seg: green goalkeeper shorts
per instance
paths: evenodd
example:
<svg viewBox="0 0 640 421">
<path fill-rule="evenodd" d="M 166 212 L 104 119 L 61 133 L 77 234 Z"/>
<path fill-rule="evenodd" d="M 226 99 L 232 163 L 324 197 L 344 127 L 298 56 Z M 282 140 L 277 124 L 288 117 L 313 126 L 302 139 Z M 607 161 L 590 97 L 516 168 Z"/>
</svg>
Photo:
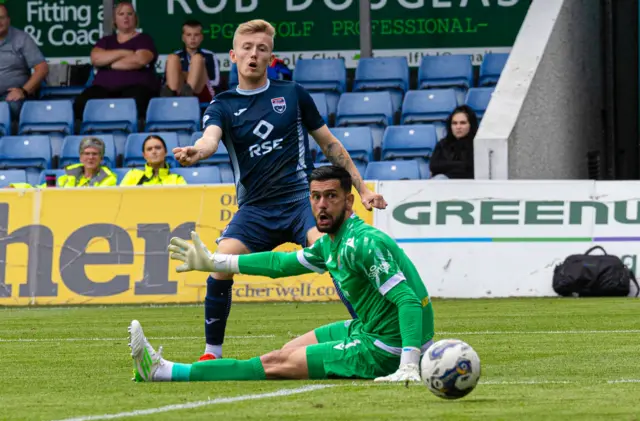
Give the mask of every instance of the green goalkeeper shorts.
<svg viewBox="0 0 640 421">
<path fill-rule="evenodd" d="M 355 378 L 370 379 L 391 374 L 399 368 L 400 357 L 382 349 L 375 345 L 376 338 L 361 332 L 361 321 L 357 320 L 336 322 L 317 328 L 314 332 L 319 343 L 307 347 L 306 352 L 309 375 L 310 379 L 343 378 Z"/>
</svg>

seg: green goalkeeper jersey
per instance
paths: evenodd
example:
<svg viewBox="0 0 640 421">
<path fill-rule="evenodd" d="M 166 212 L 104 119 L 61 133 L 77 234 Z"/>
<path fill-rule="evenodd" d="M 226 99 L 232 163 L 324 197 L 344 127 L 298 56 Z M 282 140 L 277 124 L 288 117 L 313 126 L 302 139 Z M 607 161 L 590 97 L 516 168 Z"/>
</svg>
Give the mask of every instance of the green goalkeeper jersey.
<svg viewBox="0 0 640 421">
<path fill-rule="evenodd" d="M 290 253 L 267 252 L 240 256 L 238 261 L 240 273 L 269 276 L 274 278 L 312 272 L 321 273 L 329 271 L 346 298 L 352 305 L 362 324 L 362 332 L 376 337 L 384 344 L 391 347 L 409 346 L 419 348 L 433 338 L 434 331 L 433 308 L 426 288 L 413 264 L 396 242 L 383 232 L 367 224 L 354 214 L 345 221 L 333 240 L 328 235 L 324 235 L 310 247 Z"/>
</svg>

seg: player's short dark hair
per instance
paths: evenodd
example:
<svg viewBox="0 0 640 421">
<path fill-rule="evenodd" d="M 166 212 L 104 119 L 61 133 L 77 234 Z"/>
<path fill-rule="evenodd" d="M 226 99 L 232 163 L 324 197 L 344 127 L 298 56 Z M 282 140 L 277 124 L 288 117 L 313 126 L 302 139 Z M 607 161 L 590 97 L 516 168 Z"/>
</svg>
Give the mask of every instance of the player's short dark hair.
<svg viewBox="0 0 640 421">
<path fill-rule="evenodd" d="M 184 26 L 194 28 L 198 27 L 203 28 L 203 26 L 201 22 L 195 19 L 189 19 L 184 22 L 182 26 L 184 29 Z"/>
<path fill-rule="evenodd" d="M 312 172 L 309 178 L 309 182 L 316 181 L 321 181 L 338 180 L 342 189 L 348 194 L 351 193 L 352 187 L 352 178 L 349 172 L 345 169 L 341 167 L 332 165 L 328 166 L 316 167 Z"/>
<path fill-rule="evenodd" d="M 11 16 L 10 13 L 8 5 L 2 1 L 0 1 L 0 7 L 2 7 L 4 8 L 7 15 L 9 17 Z"/>
</svg>

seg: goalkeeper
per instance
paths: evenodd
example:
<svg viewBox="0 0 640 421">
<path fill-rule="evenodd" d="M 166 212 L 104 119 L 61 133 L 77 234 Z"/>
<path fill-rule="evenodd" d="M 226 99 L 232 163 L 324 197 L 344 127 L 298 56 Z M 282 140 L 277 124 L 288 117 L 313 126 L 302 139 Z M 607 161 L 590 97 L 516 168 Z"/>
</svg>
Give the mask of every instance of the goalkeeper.
<svg viewBox="0 0 640 421">
<path fill-rule="evenodd" d="M 191 233 L 193 244 L 178 238 L 173 238 L 169 247 L 172 259 L 183 261 L 177 272 L 193 271 L 237 273 L 268 276 L 274 278 L 299 275 L 304 273 L 329 271 L 359 316 L 358 319 L 338 322 L 320 327 L 289 342 L 283 348 L 249 360 L 219 359 L 188 364 L 166 361 L 147 341 L 139 322 L 134 320 L 129 328 L 130 342 L 137 381 L 199 381 L 350 378 L 374 379 L 378 381 L 420 381 L 419 365 L 421 356 L 431 344 L 434 333 L 433 309 L 428 293 L 415 267 L 398 245 L 386 234 L 366 224 L 354 214 L 351 178 L 347 170 L 334 166 L 315 168 L 310 177 L 310 199 L 318 230 L 326 234 L 308 248 L 292 253 L 268 252 L 245 255 L 228 255 L 210 252 L 195 232 Z"/>
</svg>

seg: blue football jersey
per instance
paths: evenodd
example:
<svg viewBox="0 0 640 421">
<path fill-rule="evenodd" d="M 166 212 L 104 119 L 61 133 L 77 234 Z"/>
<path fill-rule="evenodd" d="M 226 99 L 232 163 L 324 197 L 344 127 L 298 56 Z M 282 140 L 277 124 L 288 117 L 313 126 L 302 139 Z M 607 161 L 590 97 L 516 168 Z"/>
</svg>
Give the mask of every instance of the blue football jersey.
<svg viewBox="0 0 640 421">
<path fill-rule="evenodd" d="M 268 80 L 264 87 L 253 90 L 233 89 L 217 95 L 208 107 L 203 117 L 203 129 L 211 125 L 219 126 L 223 133 L 222 141 L 228 150 L 236 184 L 238 205 L 249 204 L 257 205 L 286 204 L 309 197 L 308 177 L 313 168 L 311 152 L 308 141 L 308 131 L 314 131 L 325 124 L 313 100 L 306 90 L 295 82 Z"/>
</svg>

